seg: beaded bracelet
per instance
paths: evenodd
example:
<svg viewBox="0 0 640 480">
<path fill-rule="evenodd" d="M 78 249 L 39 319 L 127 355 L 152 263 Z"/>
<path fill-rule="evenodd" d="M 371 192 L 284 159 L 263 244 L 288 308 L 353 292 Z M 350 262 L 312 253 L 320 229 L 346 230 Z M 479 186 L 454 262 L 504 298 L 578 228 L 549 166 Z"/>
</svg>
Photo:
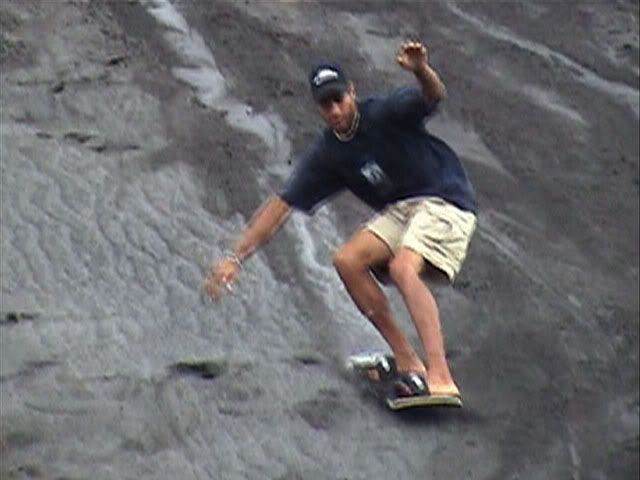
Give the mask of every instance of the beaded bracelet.
<svg viewBox="0 0 640 480">
<path fill-rule="evenodd" d="M 240 267 L 242 267 L 242 262 L 241 260 L 235 252 L 231 251 L 230 251 L 226 253 L 226 258 L 234 262 L 235 263 Z"/>
</svg>

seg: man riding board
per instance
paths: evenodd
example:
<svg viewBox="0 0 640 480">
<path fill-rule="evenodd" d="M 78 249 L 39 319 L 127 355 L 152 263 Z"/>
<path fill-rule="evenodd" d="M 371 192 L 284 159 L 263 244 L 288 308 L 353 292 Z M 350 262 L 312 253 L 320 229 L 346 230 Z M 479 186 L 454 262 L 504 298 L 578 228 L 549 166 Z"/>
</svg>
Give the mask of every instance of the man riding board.
<svg viewBox="0 0 640 480">
<path fill-rule="evenodd" d="M 398 374 L 394 393 L 399 396 L 434 396 L 460 399 L 460 392 L 453 379 L 446 358 L 437 304 L 428 284 L 441 276 L 451 283 L 460 269 L 476 226 L 475 203 L 473 188 L 457 155 L 441 140 L 427 132 L 423 124 L 446 94 L 445 87 L 436 71 L 430 66 L 426 47 L 418 42 L 405 42 L 399 48 L 397 59 L 400 66 L 414 74 L 420 88 L 404 87 L 393 91 L 385 97 L 357 100 L 354 86 L 338 65 L 327 63 L 316 66 L 310 73 L 309 80 L 313 99 L 327 127 L 316 139 L 280 193 L 269 198 L 253 217 L 250 223 L 233 247 L 232 253 L 212 268 L 205 278 L 205 290 L 215 300 L 236 281 L 241 263 L 273 237 L 293 208 L 311 214 L 319 204 L 341 190 L 348 189 L 377 212 L 376 216 L 338 250 L 333 259 L 333 263 L 349 294 L 359 309 L 372 323 L 388 343 L 395 357 Z M 424 363 L 397 324 L 375 274 L 381 268 L 385 269 L 402 296 L 421 340 L 426 355 Z"/>
</svg>

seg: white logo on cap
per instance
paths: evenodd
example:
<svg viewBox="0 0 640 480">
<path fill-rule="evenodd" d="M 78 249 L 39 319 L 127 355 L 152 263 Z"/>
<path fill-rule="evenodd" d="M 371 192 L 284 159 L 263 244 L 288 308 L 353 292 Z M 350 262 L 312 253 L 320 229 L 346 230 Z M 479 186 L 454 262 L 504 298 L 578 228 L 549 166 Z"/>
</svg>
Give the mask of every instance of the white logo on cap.
<svg viewBox="0 0 640 480">
<path fill-rule="evenodd" d="M 339 74 L 335 70 L 331 69 L 323 69 L 318 71 L 314 77 L 313 80 L 314 85 L 317 87 L 324 83 L 328 81 L 335 80 L 339 78 Z"/>
</svg>

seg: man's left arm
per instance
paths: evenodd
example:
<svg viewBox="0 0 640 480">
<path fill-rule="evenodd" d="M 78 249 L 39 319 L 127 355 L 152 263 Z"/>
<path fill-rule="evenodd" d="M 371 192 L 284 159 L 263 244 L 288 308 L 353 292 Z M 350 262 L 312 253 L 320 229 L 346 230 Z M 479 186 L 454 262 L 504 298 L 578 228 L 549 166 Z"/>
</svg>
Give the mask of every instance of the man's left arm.
<svg viewBox="0 0 640 480">
<path fill-rule="evenodd" d="M 422 89 L 425 100 L 429 103 L 434 102 L 438 102 L 446 98 L 446 87 L 435 70 L 431 66 L 425 63 L 414 72 L 414 73 Z"/>
<path fill-rule="evenodd" d="M 420 85 L 427 104 L 437 103 L 446 97 L 446 87 L 435 70 L 429 65 L 427 48 L 421 42 L 405 42 L 400 47 L 397 58 L 398 63 L 405 69 L 410 71 L 414 74 Z"/>
</svg>

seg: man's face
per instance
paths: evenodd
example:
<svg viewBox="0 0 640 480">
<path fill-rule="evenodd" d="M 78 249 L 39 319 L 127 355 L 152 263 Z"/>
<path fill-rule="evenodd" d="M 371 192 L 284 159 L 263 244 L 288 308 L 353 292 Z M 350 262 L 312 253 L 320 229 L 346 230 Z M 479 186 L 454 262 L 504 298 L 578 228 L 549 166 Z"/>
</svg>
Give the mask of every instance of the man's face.
<svg viewBox="0 0 640 480">
<path fill-rule="evenodd" d="M 343 94 L 336 94 L 332 95 L 316 103 L 320 114 L 327 125 L 331 128 L 340 132 L 347 132 L 351 126 L 357 108 L 356 101 L 355 90 L 353 85 L 350 81 L 347 91 Z"/>
</svg>

